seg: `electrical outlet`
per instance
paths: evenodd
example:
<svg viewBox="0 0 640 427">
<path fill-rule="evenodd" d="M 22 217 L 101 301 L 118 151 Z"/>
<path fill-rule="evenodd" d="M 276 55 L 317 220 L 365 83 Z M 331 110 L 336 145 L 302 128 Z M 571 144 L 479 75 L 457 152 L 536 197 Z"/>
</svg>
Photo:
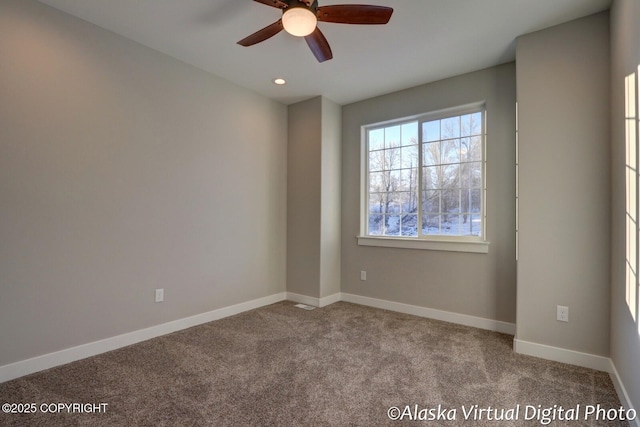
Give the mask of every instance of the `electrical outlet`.
<svg viewBox="0 0 640 427">
<path fill-rule="evenodd" d="M 156 303 L 165 301 L 164 300 L 164 289 L 156 289 L 155 292 L 155 301 Z"/>
<path fill-rule="evenodd" d="M 557 319 L 558 321 L 567 322 L 569 321 L 569 308 L 566 306 L 557 306 Z"/>
<path fill-rule="evenodd" d="M 363 270 L 363 271 L 360 272 L 360 280 L 362 281 L 366 281 L 367 279 L 366 274 L 367 276 L 367 272 Z"/>
</svg>

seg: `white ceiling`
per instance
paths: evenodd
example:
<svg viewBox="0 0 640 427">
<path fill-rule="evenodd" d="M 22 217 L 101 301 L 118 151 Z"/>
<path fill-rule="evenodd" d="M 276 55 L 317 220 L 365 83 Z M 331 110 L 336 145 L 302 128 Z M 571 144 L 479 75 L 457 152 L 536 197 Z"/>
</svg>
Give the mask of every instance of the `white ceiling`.
<svg viewBox="0 0 640 427">
<path fill-rule="evenodd" d="M 448 77 L 515 60 L 515 38 L 520 35 L 608 9 L 611 0 L 326 0 L 320 0 L 320 5 L 357 3 L 383 5 L 395 8 L 389 24 L 368 26 L 320 23 L 320 27 L 332 47 L 334 59 L 319 64 L 303 40 L 283 32 L 253 47 L 240 47 L 237 41 L 279 19 L 281 11 L 250 0 L 39 0 L 44 3 L 76 16 L 279 101 L 288 104 L 318 95 L 323 95 L 341 105 Z M 277 77 L 284 77 L 289 83 L 281 88 L 271 82 Z"/>
</svg>

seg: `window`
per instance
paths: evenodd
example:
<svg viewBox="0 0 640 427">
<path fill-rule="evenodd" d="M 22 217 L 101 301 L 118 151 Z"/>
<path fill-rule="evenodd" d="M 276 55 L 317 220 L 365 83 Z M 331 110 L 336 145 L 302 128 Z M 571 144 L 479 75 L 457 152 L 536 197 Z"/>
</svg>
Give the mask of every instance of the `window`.
<svg viewBox="0 0 640 427">
<path fill-rule="evenodd" d="M 474 105 L 376 125 L 365 126 L 363 138 L 363 199 L 360 244 L 389 246 L 418 247 L 414 245 L 390 244 L 389 240 L 415 241 L 419 242 L 482 243 L 486 246 L 484 206 L 485 196 L 485 111 L 483 105 Z M 440 245 L 439 249 L 452 250 L 463 250 L 467 249 L 444 248 Z M 486 252 L 485 248 L 471 251 Z"/>
</svg>

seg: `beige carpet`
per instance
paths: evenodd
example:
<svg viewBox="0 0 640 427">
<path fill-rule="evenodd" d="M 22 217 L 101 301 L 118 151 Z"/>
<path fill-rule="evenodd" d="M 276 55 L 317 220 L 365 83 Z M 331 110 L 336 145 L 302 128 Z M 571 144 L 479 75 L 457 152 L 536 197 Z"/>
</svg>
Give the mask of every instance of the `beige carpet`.
<svg viewBox="0 0 640 427">
<path fill-rule="evenodd" d="M 364 426 L 393 425 L 468 426 L 542 425 L 545 408 L 556 420 L 549 425 L 586 426 L 629 425 L 625 422 L 595 420 L 597 412 L 586 417 L 586 410 L 621 407 L 608 374 L 512 353 L 512 336 L 342 302 L 309 312 L 295 307 L 292 302 L 283 302 L 1 384 L 0 403 L 36 403 L 36 414 L 0 414 L 0 426 Z M 100 413 L 77 413 L 93 407 L 83 404 L 107 404 Z M 501 415 L 518 421 L 494 421 Z M 557 421 L 561 410 L 561 418 L 579 418 L 571 421 Z M 389 415 L 403 418 L 398 421 L 389 420 Z M 414 418 L 437 418 L 420 422 Z M 82 405 L 62 407 L 57 403 Z"/>
</svg>

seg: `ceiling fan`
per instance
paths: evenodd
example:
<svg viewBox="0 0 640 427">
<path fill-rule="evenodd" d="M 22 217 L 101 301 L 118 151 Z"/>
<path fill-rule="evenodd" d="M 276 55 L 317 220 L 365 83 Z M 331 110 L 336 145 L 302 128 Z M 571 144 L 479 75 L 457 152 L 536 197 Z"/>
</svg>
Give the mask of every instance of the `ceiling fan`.
<svg viewBox="0 0 640 427">
<path fill-rule="evenodd" d="M 253 0 L 260 3 L 283 10 L 283 14 L 281 19 L 237 42 L 243 46 L 251 46 L 266 40 L 284 30 L 295 36 L 304 37 L 308 45 L 316 58 L 320 63 L 333 58 L 332 51 L 324 35 L 317 26 L 317 21 L 348 24 L 387 24 L 393 12 L 392 8 L 383 6 L 346 4 L 342 5 L 318 6 L 318 0 Z"/>
</svg>

